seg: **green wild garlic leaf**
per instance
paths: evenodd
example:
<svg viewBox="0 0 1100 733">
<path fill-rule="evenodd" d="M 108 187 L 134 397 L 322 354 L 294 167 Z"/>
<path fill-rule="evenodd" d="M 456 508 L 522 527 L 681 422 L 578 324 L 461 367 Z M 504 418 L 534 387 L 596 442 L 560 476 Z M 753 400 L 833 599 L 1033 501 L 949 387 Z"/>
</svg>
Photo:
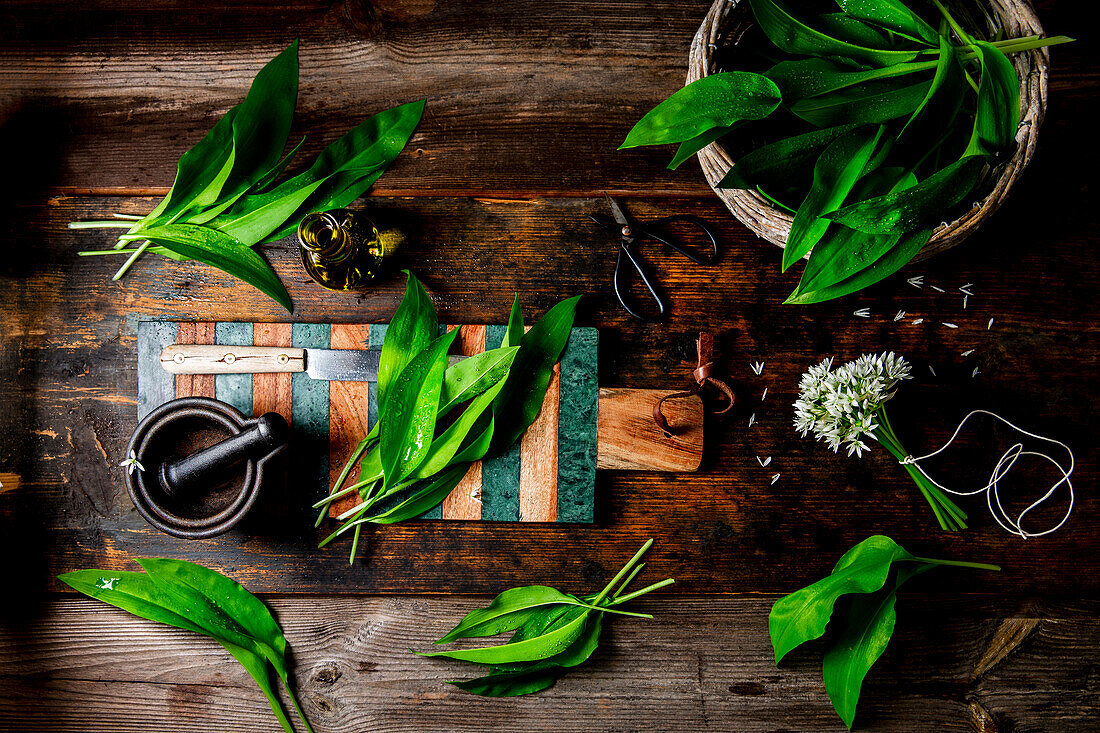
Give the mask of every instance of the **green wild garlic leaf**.
<svg viewBox="0 0 1100 733">
<path fill-rule="evenodd" d="M 669 143 L 678 143 L 693 139 L 714 128 L 728 126 L 740 120 L 757 120 L 768 116 L 777 108 L 781 100 L 779 91 L 775 84 L 764 76 L 747 72 L 722 72 L 701 78 L 680 89 L 645 115 L 629 132 L 620 149 Z"/>
<path fill-rule="evenodd" d="M 420 281 L 409 271 L 405 271 L 407 278 L 406 292 L 387 328 L 380 356 L 377 386 L 377 401 L 380 406 L 380 414 L 385 408 L 391 386 L 408 363 L 434 339 L 438 336 L 439 327 L 437 314 L 429 296 Z"/>
<path fill-rule="evenodd" d="M 386 486 L 394 486 L 417 468 L 430 452 L 437 418 L 442 383 L 448 360 L 448 351 L 458 333 L 454 330 L 436 338 L 412 358 L 389 387 L 379 419 L 379 453 Z"/>
<path fill-rule="evenodd" d="M 856 183 L 875 150 L 883 132 L 882 128 L 863 127 L 851 131 L 835 139 L 822 153 L 814 167 L 814 180 L 809 192 L 794 217 L 783 254 L 782 265 L 784 271 L 805 255 L 826 232 L 830 222 L 822 216 L 836 210 L 842 203 Z"/>
<path fill-rule="evenodd" d="M 840 559 L 830 575 L 802 589 L 780 599 L 773 605 L 767 622 L 777 664 L 790 651 L 802 643 L 820 637 L 824 632 L 832 614 L 834 605 L 841 596 L 852 593 L 871 593 L 883 587 L 893 563 L 898 560 L 908 560 L 914 557 L 887 536 L 875 535 L 854 546 Z"/>
<path fill-rule="evenodd" d="M 811 27 L 797 17 L 782 3 L 777 0 L 749 0 L 754 16 L 764 32 L 773 43 L 782 50 L 795 55 L 818 56 L 855 63 L 884 66 L 907 62 L 917 57 L 917 51 L 873 49 L 847 42 L 832 37 L 821 31 Z"/>
</svg>

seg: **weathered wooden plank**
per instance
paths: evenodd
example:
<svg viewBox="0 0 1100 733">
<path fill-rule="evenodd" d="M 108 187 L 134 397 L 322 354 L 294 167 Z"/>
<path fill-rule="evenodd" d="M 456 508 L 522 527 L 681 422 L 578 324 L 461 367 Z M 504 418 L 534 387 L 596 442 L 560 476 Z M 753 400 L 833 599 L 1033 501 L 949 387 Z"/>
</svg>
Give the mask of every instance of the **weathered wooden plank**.
<svg viewBox="0 0 1100 733">
<path fill-rule="evenodd" d="M 820 644 L 796 652 L 777 669 L 772 661 L 765 619 L 774 597 L 665 597 L 637 602 L 636 609 L 655 614 L 654 620 L 612 619 L 595 656 L 544 694 L 517 699 L 480 699 L 443 684 L 477 672 L 474 665 L 415 657 L 406 648 L 423 649 L 466 613 L 489 598 L 268 598 L 289 640 L 299 697 L 316 730 L 428 731 L 635 730 L 660 731 L 845 730 L 831 709 L 820 678 Z M 902 595 L 895 639 L 867 677 L 857 719 L 860 731 L 1092 731 L 1100 709 L 1100 693 L 1094 673 L 1100 641 L 1100 607 L 1094 602 L 1007 607 L 998 598 L 964 597 L 932 600 L 920 591 L 935 582 L 924 579 Z M 245 672 L 213 641 L 139 619 L 92 600 L 53 599 L 23 628 L 0 627 L 0 729 L 57 731 L 141 731 L 173 728 L 279 730 L 264 699 Z M 995 630 L 1008 619 L 1037 621 L 1036 630 L 996 666 L 976 678 L 972 674 L 996 639 Z M 976 725 L 979 710 L 990 716 L 986 727 Z"/>
<path fill-rule="evenodd" d="M 144 317 L 213 320 L 386 321 L 400 298 L 404 278 L 391 276 L 363 295 L 329 293 L 306 282 L 288 242 L 264 249 L 298 303 L 293 317 L 235 280 L 197 264 L 144 260 L 120 283 L 109 282 L 116 265 L 103 258 L 76 258 L 75 251 L 101 235 L 65 231 L 64 222 L 150 206 L 143 199 L 55 199 L 48 206 L 30 207 L 11 244 L 35 277 L 0 272 L 0 314 L 3 379 L 0 383 L 0 471 L 18 476 L 22 484 L 0 508 L 16 525 L 20 506 L 50 532 L 49 571 L 97 565 L 120 567 L 135 553 L 189 557 L 224 569 L 240 567 L 256 590 L 311 592 L 490 592 L 489 581 L 580 583 L 588 567 L 611 567 L 652 536 L 686 592 L 781 591 L 820 576 L 845 549 L 873 532 L 885 532 L 924 555 L 992 560 L 1006 566 L 1002 576 L 945 578 L 944 590 L 977 586 L 1010 594 L 1088 594 L 1100 591 L 1100 576 L 1073 559 L 1100 555 L 1100 535 L 1089 531 L 1097 506 L 1086 490 L 1078 496 L 1077 512 L 1063 532 L 1036 542 L 1016 541 L 991 524 L 980 499 L 960 501 L 973 515 L 973 531 L 952 537 L 939 532 L 906 474 L 879 450 L 863 461 L 835 455 L 792 431 L 789 410 L 801 371 L 827 354 L 849 359 L 870 348 L 895 350 L 914 360 L 918 378 L 901 389 L 890 411 L 904 443 L 913 453 L 938 447 L 969 408 L 993 407 L 1024 426 L 1069 442 L 1076 449 L 1078 487 L 1096 481 L 1093 405 L 1100 401 L 1100 317 L 1094 296 L 1100 263 L 1089 255 L 1098 213 L 1056 171 L 1072 152 L 1054 139 L 1021 186 L 1018 200 L 1071 207 L 1072 218 L 1040 221 L 1009 206 L 968 244 L 853 298 L 806 308 L 779 305 L 798 275 L 777 275 L 778 249 L 751 239 L 710 197 L 656 202 L 627 199 L 626 206 L 641 218 L 690 211 L 716 222 L 727 245 L 720 267 L 703 270 L 655 250 L 650 255 L 673 300 L 673 317 L 667 324 L 641 325 L 622 314 L 609 290 L 614 246 L 582 217 L 604 205 L 599 200 L 372 200 L 371 207 L 418 223 L 418 231 L 394 266 L 414 266 L 428 286 L 445 322 L 505 322 L 514 292 L 520 292 L 530 322 L 561 297 L 586 292 L 579 323 L 601 328 L 601 385 L 676 389 L 690 384 L 698 329 L 716 333 L 718 367 L 733 378 L 740 402 L 734 414 L 710 422 L 702 472 L 690 475 L 603 473 L 597 487 L 596 528 L 407 525 L 371 532 L 365 564 L 348 569 L 343 548 L 317 552 L 308 514 L 297 523 L 253 527 L 200 543 L 177 542 L 150 529 L 129 507 L 117 465 L 134 425 L 136 313 Z M 985 424 L 977 426 L 961 452 L 934 469 L 990 466 L 1014 437 Z M 976 470 L 957 477 L 962 486 L 988 478 Z M 957 286 L 975 283 L 965 311 Z M 924 289 L 908 286 L 904 276 L 924 274 Z M 766 362 L 760 377 L 748 368 L 757 359 Z M 851 316 L 862 306 L 872 309 L 868 320 Z M 1030 485 L 1013 483 L 1020 501 Z M 755 456 L 774 458 L 765 470 Z"/>
</svg>

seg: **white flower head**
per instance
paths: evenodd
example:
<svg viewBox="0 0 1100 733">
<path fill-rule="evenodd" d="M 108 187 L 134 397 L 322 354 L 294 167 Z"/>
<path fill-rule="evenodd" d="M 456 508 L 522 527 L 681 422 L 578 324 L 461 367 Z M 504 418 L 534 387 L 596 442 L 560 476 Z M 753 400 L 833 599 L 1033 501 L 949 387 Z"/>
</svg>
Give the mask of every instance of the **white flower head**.
<svg viewBox="0 0 1100 733">
<path fill-rule="evenodd" d="M 910 366 L 905 359 L 891 352 L 877 355 L 867 354 L 834 370 L 831 357 L 812 367 L 801 377 L 799 398 L 794 403 L 795 415 L 794 426 L 804 437 L 811 432 L 836 452 L 845 445 L 848 455 L 860 455 L 870 449 L 862 439 L 867 434 L 873 438 L 877 428 L 876 413 L 895 394 L 893 390 L 900 381 L 910 378 Z"/>
</svg>

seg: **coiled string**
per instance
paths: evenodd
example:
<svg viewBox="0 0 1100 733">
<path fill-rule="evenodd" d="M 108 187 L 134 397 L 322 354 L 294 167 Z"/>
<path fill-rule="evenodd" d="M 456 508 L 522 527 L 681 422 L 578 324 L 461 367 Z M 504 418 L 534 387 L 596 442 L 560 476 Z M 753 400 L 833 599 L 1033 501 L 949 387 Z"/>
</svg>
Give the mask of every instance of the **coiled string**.
<svg viewBox="0 0 1100 733">
<path fill-rule="evenodd" d="M 1073 453 L 1065 443 L 1023 430 L 1006 419 L 992 412 L 984 410 L 972 410 L 959 424 L 951 438 L 938 450 L 920 457 L 909 456 L 902 461 L 902 465 L 913 465 L 933 484 L 945 492 L 960 496 L 969 496 L 985 492 L 990 511 L 997 523 L 1007 531 L 1024 539 L 1044 536 L 1058 530 L 1068 519 L 1074 506 L 1074 491 L 1070 478 L 1075 466 Z M 970 418 L 980 414 L 989 415 L 1021 434 L 1034 439 L 1057 445 L 1064 449 L 1069 459 L 1068 467 L 1063 466 L 1059 461 L 1044 453 L 1024 450 L 1023 443 L 1016 443 L 1005 452 L 995 466 L 988 483 L 984 487 L 973 490 L 953 490 L 935 481 L 918 463 L 941 453 L 951 446 Z M 999 483 L 1022 456 L 1032 456 L 1043 458 L 1057 468 L 1062 475 L 1042 496 L 1024 509 L 1014 521 L 1007 513 L 1001 501 Z M 1021 527 L 1025 515 L 1048 500 L 1064 483 L 1069 493 L 1069 504 L 1065 513 L 1055 526 L 1040 532 L 1028 532 Z"/>
</svg>

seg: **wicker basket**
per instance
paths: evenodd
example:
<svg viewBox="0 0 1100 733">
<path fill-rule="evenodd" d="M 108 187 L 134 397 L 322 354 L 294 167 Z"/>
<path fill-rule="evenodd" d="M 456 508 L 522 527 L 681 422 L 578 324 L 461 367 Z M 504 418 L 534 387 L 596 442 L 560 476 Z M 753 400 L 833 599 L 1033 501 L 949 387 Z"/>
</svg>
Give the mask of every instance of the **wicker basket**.
<svg viewBox="0 0 1100 733">
<path fill-rule="evenodd" d="M 1038 131 L 1046 110 L 1047 81 L 1049 54 L 1046 48 L 1011 55 L 1020 80 L 1021 122 L 1016 135 L 1018 147 L 1011 159 L 986 170 L 979 190 L 991 191 L 954 222 L 944 222 L 934 229 L 930 241 L 913 261 L 918 261 L 955 245 L 975 231 L 983 221 L 997 210 L 1031 158 L 1037 143 Z M 751 190 L 719 189 L 717 184 L 735 163 L 728 152 L 716 141 L 697 153 L 701 166 L 710 186 L 737 218 L 760 237 L 781 247 L 785 245 L 792 221 L 791 215 L 772 207 L 768 201 Z M 753 19 L 747 7 L 737 8 L 740 0 L 715 0 L 691 44 L 687 83 L 691 83 L 714 71 L 714 54 L 724 38 L 739 39 Z M 1003 27 L 1006 37 L 1017 37 L 1044 33 L 1028 0 L 987 0 L 980 13 L 970 13 L 969 20 L 983 21 L 989 37 Z"/>
</svg>

